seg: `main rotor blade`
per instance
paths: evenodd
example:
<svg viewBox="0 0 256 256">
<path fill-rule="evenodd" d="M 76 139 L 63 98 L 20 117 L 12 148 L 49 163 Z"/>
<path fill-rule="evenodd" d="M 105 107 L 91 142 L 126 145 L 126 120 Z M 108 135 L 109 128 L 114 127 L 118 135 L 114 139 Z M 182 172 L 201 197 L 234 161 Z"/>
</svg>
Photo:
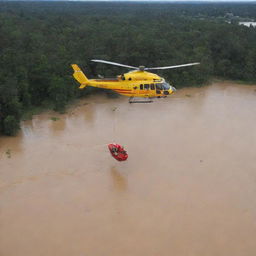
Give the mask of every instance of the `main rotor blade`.
<svg viewBox="0 0 256 256">
<path fill-rule="evenodd" d="M 118 63 L 114 62 L 107 61 L 103 60 L 97 60 L 94 59 L 90 61 L 101 63 L 113 65 L 124 67 L 135 69 L 138 69 L 138 67 L 131 66 Z"/>
<path fill-rule="evenodd" d="M 201 64 L 199 63 L 189 63 L 187 64 L 178 65 L 172 66 L 158 67 L 149 68 L 145 68 L 145 70 L 149 70 L 162 69 L 171 69 L 176 68 L 189 66 L 196 65 Z"/>
</svg>

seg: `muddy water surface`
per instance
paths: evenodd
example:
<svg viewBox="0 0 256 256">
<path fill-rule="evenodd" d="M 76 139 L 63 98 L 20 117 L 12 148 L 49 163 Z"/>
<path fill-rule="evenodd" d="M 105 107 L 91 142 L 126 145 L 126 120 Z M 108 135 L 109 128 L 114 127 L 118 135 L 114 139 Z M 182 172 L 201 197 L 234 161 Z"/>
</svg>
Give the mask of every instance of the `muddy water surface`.
<svg viewBox="0 0 256 256">
<path fill-rule="evenodd" d="M 23 122 L 19 136 L 12 138 L 0 137 L 0 256 L 30 256 L 34 255 L 51 256 L 170 256 L 212 256 L 256 256 L 256 100 L 256 87 L 239 85 L 226 82 L 203 88 L 178 90 L 172 97 L 155 101 L 150 104 L 127 104 L 127 98 L 109 99 L 102 96 L 96 96 L 83 100 L 69 110 L 67 114 L 48 113 L 33 117 L 32 121 Z M 128 150 L 129 156 L 128 161 L 119 163 L 110 156 L 106 144 L 114 141 L 120 143 Z M 51 117 L 59 117 L 55 122 Z"/>
</svg>

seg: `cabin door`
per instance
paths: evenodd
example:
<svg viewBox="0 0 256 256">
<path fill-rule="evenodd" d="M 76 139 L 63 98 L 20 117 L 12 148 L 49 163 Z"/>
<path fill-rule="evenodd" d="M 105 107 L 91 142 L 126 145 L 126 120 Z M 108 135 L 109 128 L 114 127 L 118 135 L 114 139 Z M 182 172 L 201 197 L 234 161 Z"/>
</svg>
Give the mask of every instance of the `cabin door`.
<svg viewBox="0 0 256 256">
<path fill-rule="evenodd" d="M 133 88 L 133 94 L 138 95 L 140 94 L 140 88 L 136 85 L 134 85 Z"/>
<path fill-rule="evenodd" d="M 158 94 L 158 90 L 156 90 L 155 84 L 150 84 L 150 88 L 152 96 L 153 95 Z"/>
</svg>

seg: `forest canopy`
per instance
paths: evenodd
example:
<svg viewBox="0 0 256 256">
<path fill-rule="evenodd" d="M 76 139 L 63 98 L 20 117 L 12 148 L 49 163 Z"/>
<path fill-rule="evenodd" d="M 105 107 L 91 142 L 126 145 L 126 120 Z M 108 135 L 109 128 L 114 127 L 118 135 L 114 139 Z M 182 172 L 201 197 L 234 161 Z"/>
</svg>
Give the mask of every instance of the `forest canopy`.
<svg viewBox="0 0 256 256">
<path fill-rule="evenodd" d="M 135 66 L 143 65 L 151 67 L 158 66 L 175 65 L 192 62 L 201 62 L 200 66 L 158 72 L 178 88 L 186 86 L 198 86 L 206 83 L 211 77 L 216 76 L 227 79 L 242 80 L 252 82 L 256 81 L 256 28 L 237 25 L 239 20 L 256 20 L 256 4 L 251 3 L 243 4 L 239 3 L 225 4 L 181 4 L 167 3 L 89 2 L 0 2 L 0 133 L 8 135 L 14 135 L 19 128 L 19 123 L 24 113 L 36 107 L 49 106 L 58 111 L 62 110 L 69 101 L 93 92 L 92 88 L 81 91 L 77 90 L 77 85 L 72 76 L 72 70 L 69 64 L 76 63 L 80 65 L 89 78 L 101 74 L 106 77 L 118 75 L 127 71 L 121 68 L 92 63 L 90 59 L 99 59 L 108 60 Z"/>
</svg>

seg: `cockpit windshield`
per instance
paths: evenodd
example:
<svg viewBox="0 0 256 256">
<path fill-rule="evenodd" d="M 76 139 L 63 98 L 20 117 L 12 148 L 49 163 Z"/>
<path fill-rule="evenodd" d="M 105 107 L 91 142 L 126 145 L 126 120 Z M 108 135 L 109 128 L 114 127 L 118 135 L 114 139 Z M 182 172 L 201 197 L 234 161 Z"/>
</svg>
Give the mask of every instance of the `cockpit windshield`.
<svg viewBox="0 0 256 256">
<path fill-rule="evenodd" d="M 170 84 L 165 82 L 164 84 L 163 82 L 163 86 L 164 90 L 169 90 L 170 88 Z"/>
</svg>

